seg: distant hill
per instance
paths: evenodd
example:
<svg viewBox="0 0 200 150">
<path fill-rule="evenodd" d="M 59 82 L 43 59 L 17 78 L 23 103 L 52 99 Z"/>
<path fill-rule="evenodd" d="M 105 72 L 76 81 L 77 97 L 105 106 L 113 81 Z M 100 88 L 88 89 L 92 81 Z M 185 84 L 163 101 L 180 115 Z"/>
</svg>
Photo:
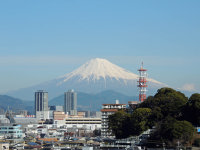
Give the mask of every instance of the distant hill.
<svg viewBox="0 0 200 150">
<path fill-rule="evenodd" d="M 116 99 L 120 101 L 120 103 L 128 104 L 128 101 L 135 101 L 139 99 L 135 96 L 127 96 L 118 92 L 116 92 L 111 90 L 107 90 L 96 94 L 88 94 L 81 92 L 77 92 L 77 99 L 78 109 L 81 110 L 100 110 L 103 103 L 104 104 L 115 103 L 115 101 Z M 64 105 L 64 94 L 61 95 L 49 101 L 49 105 Z"/>
<path fill-rule="evenodd" d="M 8 109 L 13 111 L 15 112 L 19 110 L 27 110 L 31 112 L 33 111 L 33 107 L 32 103 L 34 102 L 25 102 L 21 100 L 20 99 L 5 95 L 0 95 L 0 109 L 3 109 L 5 111 Z"/>
<path fill-rule="evenodd" d="M 110 90 L 108 90 L 95 94 L 89 94 L 81 92 L 77 92 L 77 96 L 78 110 L 100 110 L 103 104 L 115 103 L 115 101 L 116 99 L 120 101 L 120 103 L 127 104 L 128 104 L 128 101 L 134 101 L 138 100 L 138 97 L 136 96 L 127 96 L 121 93 Z M 34 112 L 34 101 L 24 101 L 20 99 L 5 95 L 0 95 L 0 109 L 7 110 L 8 108 L 13 111 L 16 112 L 19 110 L 28 110 L 32 115 Z M 48 101 L 50 106 L 55 105 L 64 105 L 64 92 L 63 94 Z"/>
<path fill-rule="evenodd" d="M 25 108 L 25 106 L 22 100 L 15 98 L 5 95 L 0 95 L 0 108 L 4 109 L 5 110 L 9 108 L 10 110 L 14 110 L 23 109 Z"/>
</svg>

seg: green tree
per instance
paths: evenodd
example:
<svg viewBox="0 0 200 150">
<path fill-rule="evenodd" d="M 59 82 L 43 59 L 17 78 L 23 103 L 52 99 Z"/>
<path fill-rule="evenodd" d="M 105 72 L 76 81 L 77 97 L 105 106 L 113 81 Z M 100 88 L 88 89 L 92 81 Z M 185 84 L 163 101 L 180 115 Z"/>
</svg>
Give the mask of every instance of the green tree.
<svg viewBox="0 0 200 150">
<path fill-rule="evenodd" d="M 188 98 L 182 93 L 173 89 L 169 88 L 160 88 L 157 93 L 153 96 L 148 97 L 147 100 L 142 103 L 134 110 L 132 114 L 129 114 L 123 111 L 119 111 L 109 117 L 109 127 L 113 134 L 118 138 L 125 138 L 131 136 L 135 136 L 139 135 L 144 131 L 156 125 L 155 131 L 151 138 L 158 141 L 162 142 L 164 141 L 168 143 L 176 144 L 177 140 L 183 144 L 190 142 L 193 137 L 194 132 L 194 128 L 189 121 L 196 125 L 200 125 L 200 120 L 199 116 L 200 112 L 200 94 L 193 94 L 188 101 Z M 183 120 L 187 117 L 187 121 Z"/>
<path fill-rule="evenodd" d="M 126 138 L 130 136 L 142 134 L 141 133 L 144 131 L 148 129 L 149 129 L 149 124 L 148 120 L 150 115 L 151 117 L 152 112 L 150 108 L 138 108 L 131 114 L 129 114 L 121 110 L 112 115 L 109 116 L 109 119 L 108 124 L 109 128 L 116 137 L 117 139 Z"/>
<path fill-rule="evenodd" d="M 108 124 L 109 128 L 116 137 L 118 139 L 125 138 L 129 136 L 130 136 L 131 132 L 130 133 L 131 127 L 130 118 L 130 114 L 129 114 L 122 110 L 121 110 L 117 112 L 116 113 L 109 116 L 108 121 L 109 119 Z"/>
<path fill-rule="evenodd" d="M 169 116 L 158 125 L 157 130 L 154 135 L 158 136 L 158 137 L 164 141 L 169 144 L 176 145 L 178 141 L 183 144 L 188 144 L 193 138 L 195 129 L 194 129 L 193 125 L 189 122 L 184 120 L 185 121 L 179 121 Z"/>
<path fill-rule="evenodd" d="M 151 108 L 154 112 L 155 109 L 158 114 L 159 115 L 154 117 L 156 118 L 152 121 L 158 122 L 156 121 L 161 120 L 168 116 L 172 116 L 176 118 L 180 117 L 183 114 L 180 114 L 182 107 L 187 103 L 188 99 L 184 94 L 180 92 L 170 88 L 162 88 L 158 90 L 154 97 L 148 97 L 147 100 L 142 103 L 141 103 L 139 107 Z"/>
<path fill-rule="evenodd" d="M 160 107 L 155 106 L 152 110 L 152 112 L 150 116 L 148 118 L 148 126 L 151 128 L 161 121 L 163 117 L 162 111 Z"/>
<path fill-rule="evenodd" d="M 135 110 L 131 116 L 131 124 L 132 126 L 131 135 L 139 135 L 150 127 L 148 123 L 150 122 L 148 122 L 149 116 L 153 115 L 152 114 L 152 110 L 149 108 L 139 108 Z"/>
<path fill-rule="evenodd" d="M 183 119 L 187 120 L 192 123 L 192 124 L 196 126 L 200 126 L 200 94 L 196 93 L 194 94 L 192 94 L 191 97 L 190 97 L 188 102 L 183 110 L 184 117 Z"/>
</svg>

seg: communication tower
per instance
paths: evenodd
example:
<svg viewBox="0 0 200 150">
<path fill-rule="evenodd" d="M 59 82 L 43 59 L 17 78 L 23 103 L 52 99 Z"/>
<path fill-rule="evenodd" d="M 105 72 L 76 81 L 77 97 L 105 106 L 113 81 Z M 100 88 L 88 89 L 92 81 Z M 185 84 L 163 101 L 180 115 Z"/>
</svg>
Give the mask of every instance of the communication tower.
<svg viewBox="0 0 200 150">
<path fill-rule="evenodd" d="M 140 68 L 139 70 L 138 68 L 139 74 L 138 86 L 139 88 L 139 102 L 143 102 L 146 98 L 146 90 L 147 92 L 146 87 L 148 87 L 147 85 L 147 81 L 146 77 L 147 79 L 147 74 L 146 73 L 147 69 L 144 69 L 143 66 L 143 61 L 142 64 Z"/>
</svg>

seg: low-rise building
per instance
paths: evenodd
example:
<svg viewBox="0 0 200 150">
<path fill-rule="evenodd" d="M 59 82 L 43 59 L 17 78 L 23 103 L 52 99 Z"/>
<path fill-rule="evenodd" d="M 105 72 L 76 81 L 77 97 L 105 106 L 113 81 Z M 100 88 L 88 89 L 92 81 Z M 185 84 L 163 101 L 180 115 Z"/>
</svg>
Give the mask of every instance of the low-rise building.
<svg viewBox="0 0 200 150">
<path fill-rule="evenodd" d="M 35 119 L 35 115 L 29 115 L 25 116 L 21 115 L 17 115 L 14 117 L 16 124 L 26 125 L 29 124 L 34 124 L 38 122 L 36 118 Z"/>
<path fill-rule="evenodd" d="M 65 120 L 67 116 L 65 113 L 66 112 L 60 111 L 54 111 L 53 115 L 54 123 L 55 124 L 65 124 Z"/>
<path fill-rule="evenodd" d="M 65 124 L 66 124 L 68 128 L 85 128 L 91 130 L 100 129 L 101 127 L 101 118 L 67 118 Z"/>
<path fill-rule="evenodd" d="M 4 137 L 9 138 L 20 138 L 24 136 L 24 134 L 21 128 L 21 125 L 13 124 L 7 124 L 9 125 L 4 125 L 0 126 L 0 135 L 4 135 Z"/>
</svg>

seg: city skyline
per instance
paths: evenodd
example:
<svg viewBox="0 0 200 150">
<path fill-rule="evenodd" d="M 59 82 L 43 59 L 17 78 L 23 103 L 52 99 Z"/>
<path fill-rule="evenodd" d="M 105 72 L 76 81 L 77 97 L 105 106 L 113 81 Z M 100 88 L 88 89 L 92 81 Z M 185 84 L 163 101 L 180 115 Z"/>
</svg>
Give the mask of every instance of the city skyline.
<svg viewBox="0 0 200 150">
<path fill-rule="evenodd" d="M 190 91 L 194 93 L 200 91 L 200 72 L 198 68 L 200 53 L 199 46 L 200 48 L 200 21 L 198 18 L 200 14 L 199 7 L 200 2 L 195 0 L 191 1 L 152 1 L 143 2 L 139 1 L 128 1 L 124 2 L 120 1 L 81 1 L 77 2 L 73 1 L 61 1 L 57 2 L 53 1 L 21 1 L 1 2 L 0 9 L 0 20 L 1 24 L 0 33 L 0 63 L 1 69 L 0 74 L 0 94 L 5 94 L 6 92 L 35 85 L 55 78 L 70 72 L 92 58 L 104 58 L 132 72 L 137 74 L 137 70 L 143 60 L 144 67 L 148 69 L 149 76 L 172 87 Z"/>
</svg>

